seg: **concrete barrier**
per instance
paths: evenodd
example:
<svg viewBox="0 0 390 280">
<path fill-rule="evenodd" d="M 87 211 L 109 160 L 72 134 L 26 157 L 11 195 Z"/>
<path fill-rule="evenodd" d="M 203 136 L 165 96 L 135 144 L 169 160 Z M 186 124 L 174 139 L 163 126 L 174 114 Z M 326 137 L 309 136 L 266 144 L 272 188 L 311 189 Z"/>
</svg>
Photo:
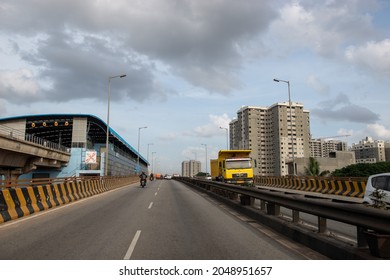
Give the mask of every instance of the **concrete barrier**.
<svg viewBox="0 0 390 280">
<path fill-rule="evenodd" d="M 366 178 L 329 178 L 323 177 L 319 178 L 305 177 L 281 177 L 259 176 L 255 176 L 255 184 L 265 186 L 282 188 L 291 189 L 309 192 L 316 192 L 326 194 L 346 196 L 358 198 L 363 198 L 365 190 L 366 184 Z"/>
<path fill-rule="evenodd" d="M 55 207 L 70 203 L 81 199 L 105 192 L 110 190 L 128 185 L 133 183 L 138 182 L 139 178 L 134 176 L 128 177 L 96 178 L 89 179 L 73 178 L 67 179 L 57 182 L 51 182 L 34 186 L 7 188 L 0 191 L 0 224 L 12 220 Z"/>
</svg>

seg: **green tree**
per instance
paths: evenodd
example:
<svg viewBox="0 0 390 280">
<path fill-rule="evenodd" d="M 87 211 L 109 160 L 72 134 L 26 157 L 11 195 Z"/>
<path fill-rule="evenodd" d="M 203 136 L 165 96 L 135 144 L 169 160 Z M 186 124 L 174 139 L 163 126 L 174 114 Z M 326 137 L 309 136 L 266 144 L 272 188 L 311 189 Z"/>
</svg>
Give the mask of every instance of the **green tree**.
<svg viewBox="0 0 390 280">
<path fill-rule="evenodd" d="M 305 172 L 305 175 L 310 176 L 318 176 L 320 172 L 320 169 L 318 161 L 315 158 L 311 157 L 310 156 L 308 166 L 304 168 Z"/>
<path fill-rule="evenodd" d="M 324 176 L 330 173 L 331 172 L 327 171 L 320 172 L 320 167 L 319 163 L 315 158 L 311 157 L 310 156 L 308 166 L 304 168 L 306 177 L 307 176 Z"/>
</svg>

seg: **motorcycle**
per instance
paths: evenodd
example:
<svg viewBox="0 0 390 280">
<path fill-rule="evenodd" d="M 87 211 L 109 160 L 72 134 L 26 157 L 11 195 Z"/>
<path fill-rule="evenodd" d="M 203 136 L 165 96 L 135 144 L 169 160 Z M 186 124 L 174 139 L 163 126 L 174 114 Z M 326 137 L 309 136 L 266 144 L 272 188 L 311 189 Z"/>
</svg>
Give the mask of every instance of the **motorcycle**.
<svg viewBox="0 0 390 280">
<path fill-rule="evenodd" d="M 146 184 L 146 179 L 141 179 L 140 182 L 142 188 L 144 188 Z"/>
</svg>

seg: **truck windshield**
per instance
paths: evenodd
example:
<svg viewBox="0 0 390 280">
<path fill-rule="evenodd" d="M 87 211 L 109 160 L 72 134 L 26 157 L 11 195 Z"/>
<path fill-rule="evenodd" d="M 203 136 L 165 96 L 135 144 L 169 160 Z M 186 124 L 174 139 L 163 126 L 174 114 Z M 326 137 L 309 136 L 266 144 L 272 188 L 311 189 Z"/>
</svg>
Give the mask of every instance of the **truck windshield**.
<svg viewBox="0 0 390 280">
<path fill-rule="evenodd" d="M 227 160 L 226 163 L 226 168 L 229 169 L 240 169 L 251 168 L 251 161 L 246 159 L 244 160 Z"/>
</svg>

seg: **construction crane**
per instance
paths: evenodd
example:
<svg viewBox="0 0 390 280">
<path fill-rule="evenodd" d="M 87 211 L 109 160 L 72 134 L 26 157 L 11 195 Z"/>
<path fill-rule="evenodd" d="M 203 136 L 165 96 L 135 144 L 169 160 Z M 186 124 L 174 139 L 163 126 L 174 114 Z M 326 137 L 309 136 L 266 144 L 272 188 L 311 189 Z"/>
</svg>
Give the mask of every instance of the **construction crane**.
<svg viewBox="0 0 390 280">
<path fill-rule="evenodd" d="M 346 134 L 344 135 L 338 135 L 325 137 L 315 138 L 316 139 L 324 140 L 327 139 L 339 138 L 352 136 L 350 134 Z"/>
</svg>

